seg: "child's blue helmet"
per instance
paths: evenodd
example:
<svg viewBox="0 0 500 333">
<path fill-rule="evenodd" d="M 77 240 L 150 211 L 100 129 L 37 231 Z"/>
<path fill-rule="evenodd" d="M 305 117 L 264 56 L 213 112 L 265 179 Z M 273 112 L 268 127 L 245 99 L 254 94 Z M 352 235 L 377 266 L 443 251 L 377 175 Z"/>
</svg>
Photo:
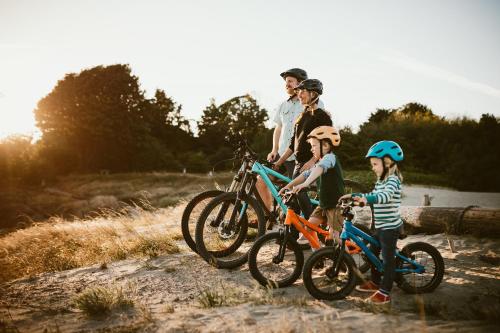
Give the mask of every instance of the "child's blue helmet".
<svg viewBox="0 0 500 333">
<path fill-rule="evenodd" d="M 393 161 L 398 162 L 402 161 L 404 158 L 403 150 L 397 143 L 393 141 L 384 140 L 376 143 L 370 147 L 365 157 L 366 158 L 374 157 L 382 159 L 386 156 L 390 157 Z"/>
</svg>

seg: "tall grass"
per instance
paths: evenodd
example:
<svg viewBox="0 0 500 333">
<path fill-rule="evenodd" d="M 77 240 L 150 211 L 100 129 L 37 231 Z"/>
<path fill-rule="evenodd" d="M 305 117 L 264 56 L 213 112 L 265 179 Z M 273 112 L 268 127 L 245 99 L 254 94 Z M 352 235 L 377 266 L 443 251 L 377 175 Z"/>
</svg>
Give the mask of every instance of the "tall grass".
<svg viewBox="0 0 500 333">
<path fill-rule="evenodd" d="M 59 271 L 96 264 L 102 264 L 131 257 L 155 257 L 159 255 L 180 252 L 174 240 L 178 232 L 173 230 L 174 222 L 169 228 L 167 221 L 178 218 L 179 212 L 174 209 L 159 211 L 151 211 L 135 206 L 129 207 L 119 210 L 103 210 L 94 218 L 86 220 L 67 221 L 58 217 L 52 217 L 50 221 L 38 224 L 31 227 L 8 234 L 0 238 L 0 282 L 11 280 L 16 278 L 32 276 L 39 273 Z"/>
</svg>

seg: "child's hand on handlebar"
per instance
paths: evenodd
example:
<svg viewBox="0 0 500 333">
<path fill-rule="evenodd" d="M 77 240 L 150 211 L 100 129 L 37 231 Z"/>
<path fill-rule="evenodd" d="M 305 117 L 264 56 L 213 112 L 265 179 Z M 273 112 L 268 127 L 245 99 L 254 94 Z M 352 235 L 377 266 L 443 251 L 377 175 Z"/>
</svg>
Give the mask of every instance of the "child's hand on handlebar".
<svg viewBox="0 0 500 333">
<path fill-rule="evenodd" d="M 339 204 L 343 202 L 342 201 L 352 200 L 356 205 L 357 206 L 363 206 L 367 204 L 367 200 L 365 197 L 353 196 L 351 195 L 353 194 L 346 194 L 342 196 L 338 199 Z"/>
<path fill-rule="evenodd" d="M 352 199 L 361 206 L 363 206 L 367 204 L 367 199 L 364 197 L 356 197 L 358 196 L 352 198 Z"/>
<path fill-rule="evenodd" d="M 284 192 L 291 191 L 290 187 L 287 186 L 289 185 L 283 187 L 283 189 L 282 187 L 278 193 L 281 197 L 282 196 L 286 193 Z"/>
<path fill-rule="evenodd" d="M 299 185 L 294 186 L 292 191 L 293 193 L 297 193 L 303 189 L 309 187 L 307 186 L 303 183 L 301 184 L 297 184 Z"/>
<path fill-rule="evenodd" d="M 341 196 L 338 201 L 339 202 L 353 198 L 352 197 L 352 195 L 350 194 L 346 194 L 342 196 Z"/>
</svg>

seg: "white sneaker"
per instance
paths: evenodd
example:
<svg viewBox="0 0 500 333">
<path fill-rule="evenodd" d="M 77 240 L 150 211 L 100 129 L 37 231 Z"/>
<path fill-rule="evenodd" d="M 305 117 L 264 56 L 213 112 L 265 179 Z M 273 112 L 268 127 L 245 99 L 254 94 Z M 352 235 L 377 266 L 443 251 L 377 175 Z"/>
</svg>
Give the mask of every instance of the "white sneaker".
<svg viewBox="0 0 500 333">
<path fill-rule="evenodd" d="M 300 244 L 308 244 L 309 242 L 309 241 L 302 233 L 298 234 L 300 235 L 298 239 L 297 238 L 297 243 Z"/>
</svg>

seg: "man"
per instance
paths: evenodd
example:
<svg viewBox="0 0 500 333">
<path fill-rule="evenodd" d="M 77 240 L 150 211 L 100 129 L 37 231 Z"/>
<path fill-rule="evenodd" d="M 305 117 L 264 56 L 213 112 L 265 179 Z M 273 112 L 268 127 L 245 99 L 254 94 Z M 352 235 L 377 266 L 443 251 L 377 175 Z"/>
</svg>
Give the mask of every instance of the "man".
<svg viewBox="0 0 500 333">
<path fill-rule="evenodd" d="M 270 162 L 274 162 L 285 153 L 289 146 L 293 137 L 294 127 L 297 118 L 305 108 L 299 100 L 296 93 L 296 88 L 300 83 L 308 78 L 306 70 L 298 68 L 293 68 L 279 74 L 285 82 L 285 88 L 289 98 L 281 103 L 276 110 L 273 120 L 276 125 L 274 129 L 273 138 L 273 144 L 272 151 L 268 154 L 267 159 Z M 266 208 L 270 211 L 272 207 L 273 199 L 271 193 L 262 180 L 258 178 L 256 185 L 258 191 Z M 295 162 L 295 156 L 292 155 L 283 162 L 287 177 L 292 178 L 294 172 Z M 319 101 L 317 106 L 324 108 L 323 102 Z"/>
</svg>

